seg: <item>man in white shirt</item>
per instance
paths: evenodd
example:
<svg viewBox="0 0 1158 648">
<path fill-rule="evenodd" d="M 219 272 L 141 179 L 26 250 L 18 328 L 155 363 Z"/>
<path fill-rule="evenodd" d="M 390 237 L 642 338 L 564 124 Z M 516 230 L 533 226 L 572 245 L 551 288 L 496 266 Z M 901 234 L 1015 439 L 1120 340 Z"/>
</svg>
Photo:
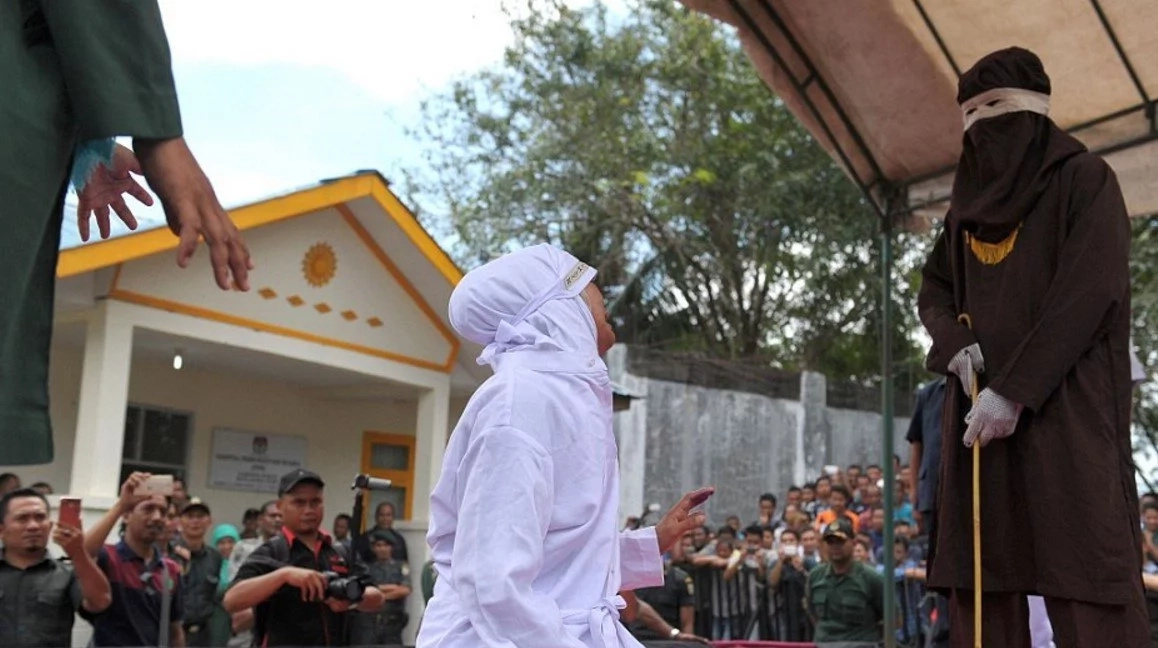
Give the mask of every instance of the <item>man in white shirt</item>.
<svg viewBox="0 0 1158 648">
<path fill-rule="evenodd" d="M 687 494 L 655 528 L 618 532 L 618 461 L 612 426 L 612 391 L 607 369 L 600 357 L 615 341 L 600 292 L 592 282 L 596 270 L 550 245 L 539 245 L 499 258 L 465 275 L 449 301 L 449 321 L 462 336 L 486 347 L 478 362 L 494 367 L 495 373 L 471 398 L 446 448 L 441 476 L 431 496 L 431 525 L 427 537 L 438 578 L 416 643 L 422 648 L 478 647 L 615 647 L 640 645 L 617 620 L 625 603 L 620 591 L 663 585 L 663 553 L 685 533 L 704 523 L 704 514 L 691 511 L 711 494 L 711 488 Z"/>
</svg>

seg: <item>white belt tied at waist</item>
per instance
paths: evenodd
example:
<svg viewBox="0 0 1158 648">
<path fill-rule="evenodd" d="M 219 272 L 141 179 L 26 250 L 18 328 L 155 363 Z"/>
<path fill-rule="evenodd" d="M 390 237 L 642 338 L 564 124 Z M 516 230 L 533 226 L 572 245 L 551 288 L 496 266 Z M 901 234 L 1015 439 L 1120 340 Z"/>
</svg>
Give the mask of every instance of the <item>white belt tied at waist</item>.
<svg viewBox="0 0 1158 648">
<path fill-rule="evenodd" d="M 587 609 L 574 609 L 562 610 L 562 620 L 565 625 L 579 625 L 585 622 L 588 626 L 592 639 L 596 641 L 596 645 L 605 648 L 617 648 L 621 646 L 634 646 L 638 643 L 630 634 L 626 627 L 619 621 L 620 615 L 619 610 L 626 607 L 626 602 L 619 594 L 602 598 L 594 607 Z"/>
</svg>

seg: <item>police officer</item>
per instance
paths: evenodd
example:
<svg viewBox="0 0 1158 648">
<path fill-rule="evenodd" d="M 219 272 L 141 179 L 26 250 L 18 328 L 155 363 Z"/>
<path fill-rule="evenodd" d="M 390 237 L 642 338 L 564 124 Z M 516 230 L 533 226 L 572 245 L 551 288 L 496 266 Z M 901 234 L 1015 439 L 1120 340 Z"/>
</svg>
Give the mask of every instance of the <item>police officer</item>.
<svg viewBox="0 0 1158 648">
<path fill-rule="evenodd" d="M 824 527 L 823 538 L 828 554 L 828 562 L 818 566 L 810 573 L 806 593 L 805 605 L 815 628 L 814 642 L 821 648 L 865 648 L 879 646 L 883 640 L 883 579 L 870 567 L 853 559 L 854 533 L 850 521 L 840 517 Z"/>
<path fill-rule="evenodd" d="M 385 534 L 375 533 L 368 537 L 375 560 L 369 567 L 370 581 L 382 592 L 385 603 L 378 613 L 357 613 L 353 618 L 353 634 L 352 645 L 381 646 L 402 645 L 402 632 L 408 623 L 409 617 L 405 610 L 405 601 L 412 591 L 409 565 L 405 562 L 394 558 L 391 538 Z"/>
<path fill-rule="evenodd" d="M 632 623 L 628 627 L 633 636 L 642 641 L 649 640 L 694 640 L 695 614 L 692 577 L 669 561 L 665 561 L 664 585 L 660 586 L 635 590 L 636 597 L 655 611 L 655 615 L 641 615 Z"/>
<path fill-rule="evenodd" d="M 210 631 L 210 620 L 218 601 L 219 580 L 224 559 L 216 549 L 207 544 L 206 536 L 212 522 L 209 506 L 197 498 L 190 498 L 181 511 L 182 534 L 178 544 L 188 556 L 183 565 L 182 587 L 185 608 L 183 620 L 187 647 L 202 647 L 224 645 L 214 641 Z"/>
</svg>

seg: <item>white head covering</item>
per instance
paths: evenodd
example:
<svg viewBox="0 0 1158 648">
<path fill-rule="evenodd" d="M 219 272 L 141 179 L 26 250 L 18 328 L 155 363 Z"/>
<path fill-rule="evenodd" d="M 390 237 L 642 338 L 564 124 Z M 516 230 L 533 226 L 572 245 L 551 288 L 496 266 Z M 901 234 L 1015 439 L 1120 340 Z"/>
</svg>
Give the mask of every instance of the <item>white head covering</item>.
<svg viewBox="0 0 1158 648">
<path fill-rule="evenodd" d="M 449 321 L 460 335 L 486 347 L 477 360 L 479 364 L 493 365 L 499 355 L 519 351 L 562 351 L 598 357 L 595 322 L 590 310 L 578 295 L 596 276 L 596 270 L 567 253 L 547 244 L 540 244 L 504 256 L 467 273 L 455 289 L 449 301 Z"/>
</svg>

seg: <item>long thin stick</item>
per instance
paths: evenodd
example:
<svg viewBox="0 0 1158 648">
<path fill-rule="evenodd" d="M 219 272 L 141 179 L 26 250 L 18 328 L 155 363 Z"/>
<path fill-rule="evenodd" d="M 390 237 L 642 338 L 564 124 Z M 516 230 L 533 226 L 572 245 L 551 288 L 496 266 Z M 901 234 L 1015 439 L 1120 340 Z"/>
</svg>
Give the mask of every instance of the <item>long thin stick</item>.
<svg viewBox="0 0 1158 648">
<path fill-rule="evenodd" d="M 978 439 L 973 443 L 972 488 L 974 593 L 974 648 L 982 648 L 982 581 L 980 484 L 981 446 Z M 978 400 L 977 381 L 977 376 L 974 371 L 971 376 L 971 402 L 975 406 Z M 972 330 L 971 318 L 967 314 L 963 314 L 957 319 Z"/>
</svg>

